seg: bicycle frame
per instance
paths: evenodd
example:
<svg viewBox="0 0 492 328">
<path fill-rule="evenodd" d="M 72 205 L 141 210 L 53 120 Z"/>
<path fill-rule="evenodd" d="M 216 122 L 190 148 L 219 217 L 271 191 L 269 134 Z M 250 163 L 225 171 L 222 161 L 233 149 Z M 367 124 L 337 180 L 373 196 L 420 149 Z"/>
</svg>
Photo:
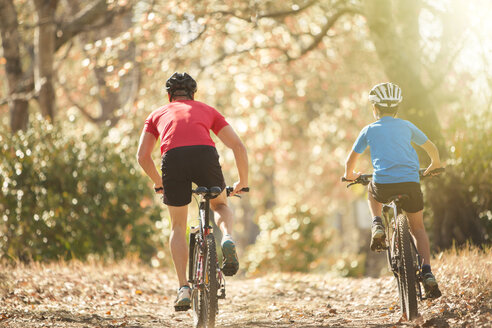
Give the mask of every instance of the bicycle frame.
<svg viewBox="0 0 492 328">
<path fill-rule="evenodd" d="M 210 224 L 210 198 L 202 195 L 199 202 L 199 218 L 198 227 L 190 227 L 190 242 L 198 242 L 198 245 L 190 245 L 190 252 L 193 247 L 198 247 L 200 251 L 199 258 L 200 261 L 197 274 L 197 281 L 192 281 L 193 273 L 193 263 L 189 263 L 189 282 L 200 289 L 205 285 L 203 269 L 204 247 L 204 242 L 209 234 L 213 234 L 213 228 Z M 219 283 L 220 293 L 218 296 L 219 300 L 225 298 L 225 280 L 221 271 L 219 269 L 217 279 Z"/>
<path fill-rule="evenodd" d="M 218 299 L 225 299 L 225 282 L 224 275 L 219 266 L 215 239 L 213 233 L 213 229 L 210 223 L 210 200 L 221 194 L 223 190 L 219 187 L 197 187 L 192 193 L 200 196 L 199 207 L 199 221 L 198 226 L 190 228 L 189 269 L 189 281 L 192 286 L 192 305 L 195 322 L 195 327 L 202 327 L 211 328 L 215 327 L 215 322 L 218 311 Z M 232 187 L 226 187 L 228 197 L 233 189 Z M 240 191 L 249 191 L 249 188 L 244 188 Z"/>
</svg>

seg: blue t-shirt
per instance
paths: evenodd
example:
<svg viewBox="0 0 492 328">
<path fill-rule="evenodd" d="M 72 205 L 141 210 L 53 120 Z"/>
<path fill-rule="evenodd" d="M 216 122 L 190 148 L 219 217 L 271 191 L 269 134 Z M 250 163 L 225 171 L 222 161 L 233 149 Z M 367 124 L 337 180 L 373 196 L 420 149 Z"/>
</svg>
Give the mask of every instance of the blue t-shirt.
<svg viewBox="0 0 492 328">
<path fill-rule="evenodd" d="M 353 151 L 361 154 L 369 146 L 374 170 L 373 175 L 373 181 L 380 184 L 407 182 L 419 182 L 419 162 L 417 153 L 410 143 L 413 142 L 420 146 L 428 140 L 427 136 L 414 125 L 408 121 L 387 116 L 383 116 L 381 119 L 363 128 L 353 146 Z"/>
</svg>

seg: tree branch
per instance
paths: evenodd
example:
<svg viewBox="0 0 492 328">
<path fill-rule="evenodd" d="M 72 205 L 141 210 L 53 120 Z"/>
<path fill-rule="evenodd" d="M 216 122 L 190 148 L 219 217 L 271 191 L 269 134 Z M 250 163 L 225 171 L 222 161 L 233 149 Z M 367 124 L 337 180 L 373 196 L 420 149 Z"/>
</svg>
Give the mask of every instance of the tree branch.
<svg viewBox="0 0 492 328">
<path fill-rule="evenodd" d="M 265 13 L 261 14 L 257 12 L 249 16 L 241 15 L 238 10 L 234 11 L 229 10 L 229 11 L 224 10 L 214 11 L 207 14 L 209 15 L 218 15 L 216 14 L 227 16 L 232 16 L 245 21 L 250 22 L 255 22 L 263 18 L 272 18 L 276 19 L 285 17 L 291 15 L 296 15 L 307 9 L 318 2 L 320 0 L 312 0 L 301 6 L 298 8 L 290 10 L 283 10 L 275 12 Z"/>
<path fill-rule="evenodd" d="M 355 8 L 342 8 L 330 17 L 327 23 L 323 27 L 321 32 L 314 38 L 312 43 L 308 46 L 302 50 L 300 55 L 294 59 L 300 58 L 318 46 L 319 44 L 326 35 L 330 29 L 331 29 L 341 16 L 348 13 L 355 13 L 360 14 L 359 10 Z"/>
<path fill-rule="evenodd" d="M 0 99 L 0 106 L 12 102 L 19 100 L 28 101 L 37 97 L 39 93 L 39 90 L 33 88 L 28 92 L 21 92 L 13 93 L 6 97 L 2 99 Z M 41 78 L 40 81 L 40 86 L 44 85 L 47 81 L 46 78 Z"/>
<path fill-rule="evenodd" d="M 296 9 L 279 11 L 257 15 L 257 19 L 266 18 L 282 18 L 286 16 L 292 15 L 296 15 L 307 9 L 317 3 L 320 0 L 310 0 L 312 1 L 308 1 L 305 5 L 301 6 Z"/>
<path fill-rule="evenodd" d="M 64 33 L 59 37 L 57 36 L 55 49 L 57 50 L 64 44 L 78 34 L 85 31 L 95 28 L 99 28 L 110 24 L 114 17 L 129 10 L 133 7 L 133 2 L 130 2 L 126 7 L 119 7 L 119 9 L 108 9 L 107 0 L 96 0 L 96 1 L 88 5 L 77 14 L 71 21 L 63 23 L 58 29 Z M 103 23 L 94 25 L 95 21 L 105 16 L 107 17 Z"/>
<path fill-rule="evenodd" d="M 432 85 L 428 89 L 429 92 L 433 92 L 437 88 L 440 86 L 448 72 L 450 71 L 458 56 L 465 47 L 465 44 L 467 40 L 466 35 L 461 41 L 461 46 L 457 47 L 453 54 L 449 58 L 446 68 L 443 69 L 439 72 L 435 72 L 436 66 L 434 62 L 431 67 L 425 66 L 427 71 L 432 78 Z"/>
<path fill-rule="evenodd" d="M 57 83 L 62 89 L 67 97 L 69 101 L 72 105 L 73 106 L 80 110 L 80 111 L 85 117 L 91 121 L 91 122 L 96 123 L 100 121 L 101 117 L 95 117 L 90 114 L 85 108 L 74 100 L 70 93 L 65 86 L 65 85 L 57 81 L 59 83 Z"/>
</svg>

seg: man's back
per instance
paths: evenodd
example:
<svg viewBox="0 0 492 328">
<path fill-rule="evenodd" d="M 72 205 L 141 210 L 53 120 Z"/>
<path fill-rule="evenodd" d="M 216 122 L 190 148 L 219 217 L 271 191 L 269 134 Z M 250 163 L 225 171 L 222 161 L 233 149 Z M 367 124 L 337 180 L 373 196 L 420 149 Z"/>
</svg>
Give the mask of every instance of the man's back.
<svg viewBox="0 0 492 328">
<path fill-rule="evenodd" d="M 171 149 L 185 146 L 204 145 L 215 146 L 209 132 L 211 130 L 216 134 L 225 126 L 228 124 L 222 115 L 212 107 L 200 102 L 192 100 L 177 100 L 152 112 L 147 119 L 145 123 L 145 131 L 153 134 L 161 139 L 161 155 Z"/>
</svg>

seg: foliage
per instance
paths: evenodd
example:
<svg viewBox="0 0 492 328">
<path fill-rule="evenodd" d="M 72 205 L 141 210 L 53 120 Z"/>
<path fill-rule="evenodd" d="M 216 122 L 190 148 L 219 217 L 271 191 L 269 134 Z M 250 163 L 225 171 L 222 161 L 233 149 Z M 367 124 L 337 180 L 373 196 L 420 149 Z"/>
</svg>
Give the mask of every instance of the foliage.
<svg viewBox="0 0 492 328">
<path fill-rule="evenodd" d="M 472 216 L 490 218 L 490 174 L 481 179 L 477 170 L 487 162 L 486 129 L 481 136 L 469 140 L 477 149 L 469 150 L 461 136 L 473 131 L 473 124 L 459 125 L 467 120 L 452 114 L 446 109 L 463 99 L 459 111 L 468 106 L 471 99 L 481 99 L 481 105 L 490 103 L 490 41 L 486 31 L 490 30 L 490 4 L 488 0 L 468 1 L 462 0 L 438 2 L 426 1 L 385 0 L 380 2 L 343 0 L 314 1 L 300 0 L 252 2 L 248 0 L 224 1 L 91 1 L 74 0 L 70 2 L 59 2 L 56 11 L 57 48 L 54 69 L 57 111 L 56 120 L 62 122 L 79 112 L 102 129 L 108 120 L 116 126 L 113 130 L 129 136 L 136 142 L 145 117 L 154 109 L 168 102 L 163 90 L 164 81 L 175 71 L 187 71 L 197 78 L 198 88 L 196 99 L 210 104 L 223 113 L 247 146 L 250 160 L 250 183 L 253 188 L 245 208 L 250 208 L 239 221 L 264 221 L 275 216 L 270 232 L 261 229 L 267 237 L 280 227 L 289 226 L 290 216 L 271 214 L 290 211 L 292 202 L 307 205 L 312 213 L 322 211 L 326 214 L 343 210 L 352 196 L 339 181 L 346 155 L 359 130 L 372 119 L 367 102 L 367 91 L 376 82 L 411 76 L 404 86 L 404 102 L 409 111 L 401 113 L 420 127 L 425 124 L 435 128 L 441 126 L 444 139 L 457 150 L 452 155 L 455 169 L 450 168 L 443 179 L 446 183 L 442 190 L 425 195 L 462 193 Z M 0 51 L 0 116 L 7 120 L 9 114 L 6 95 L 16 90 L 16 97 L 28 97 L 31 113 L 37 109 L 33 67 L 42 63 L 33 63 L 33 41 L 40 25 L 36 23 L 36 9 L 32 1 L 16 1 L 20 37 L 21 66 L 28 70 L 18 72 L 22 79 L 11 85 L 7 77 L 7 51 Z M 433 234 L 463 240 L 469 237 L 452 231 L 458 225 L 441 218 L 442 223 L 432 225 Z M 236 179 L 232 153 L 217 143 L 227 181 Z M 81 13 L 88 13 L 95 2 L 105 6 L 82 24 L 76 24 Z M 384 27 L 379 43 L 367 8 L 374 5 L 375 20 Z M 441 197 L 434 202 L 459 213 L 454 199 Z M 242 240 L 254 241 L 256 230 L 236 226 L 236 233 L 248 236 Z M 432 106 L 416 106 L 414 102 L 432 97 Z M 74 130 L 94 128 L 90 123 L 79 121 Z M 157 228 L 169 232 L 168 221 L 156 221 Z M 370 161 L 360 161 L 360 171 L 368 171 Z M 434 118 L 420 115 L 435 111 L 441 124 Z M 397 58 L 407 61 L 412 65 L 393 62 Z M 447 239 L 437 243 L 449 246 L 452 241 Z M 452 176 L 458 177 L 453 188 Z M 484 156 L 471 153 L 484 151 Z"/>
<path fill-rule="evenodd" d="M 327 261 L 331 263 L 331 271 L 332 271 L 344 277 L 360 277 L 365 274 L 364 269 L 365 269 L 366 255 L 364 254 L 343 253 L 337 254 L 336 258 L 332 258 Z"/>
<path fill-rule="evenodd" d="M 246 265 L 250 274 L 255 274 L 260 272 L 283 271 L 295 271 L 306 272 L 316 267 L 317 263 L 321 256 L 321 251 L 331 239 L 331 230 L 325 227 L 323 215 L 317 214 L 306 206 L 300 206 L 296 203 L 289 206 L 278 208 L 261 216 L 259 219 L 260 232 L 255 244 L 250 247 L 246 256 Z"/>
<path fill-rule="evenodd" d="M 446 248 L 451 246 L 453 242 L 463 244 L 469 240 L 476 244 L 492 243 L 492 139 L 490 135 L 492 124 L 490 119 L 486 119 L 490 114 L 485 113 L 470 115 L 459 115 L 453 126 L 449 130 L 454 133 L 451 150 L 451 157 L 448 161 L 445 174 L 436 179 L 430 179 L 426 182 L 427 190 L 427 197 L 432 207 L 428 217 L 434 218 L 433 227 L 434 235 L 439 234 L 441 242 L 437 246 L 441 248 Z M 447 220 L 455 223 L 453 230 L 444 229 L 442 224 Z"/>
<path fill-rule="evenodd" d="M 24 260 L 31 258 L 35 260 L 63 258 L 85 258 L 90 254 L 97 254 L 105 257 L 120 258 L 130 253 L 138 253 L 146 260 L 154 254 L 158 239 L 153 224 L 160 216 L 159 206 L 152 206 L 151 193 L 141 173 L 134 168 L 134 157 L 130 156 L 124 139 L 116 143 L 111 141 L 111 133 L 96 133 L 70 134 L 70 125 L 63 126 L 52 125 L 42 120 L 33 123 L 33 129 L 11 135 L 4 126 L 0 134 L 0 184 L 1 188 L 0 207 L 2 223 L 0 227 L 0 256 Z"/>
</svg>

